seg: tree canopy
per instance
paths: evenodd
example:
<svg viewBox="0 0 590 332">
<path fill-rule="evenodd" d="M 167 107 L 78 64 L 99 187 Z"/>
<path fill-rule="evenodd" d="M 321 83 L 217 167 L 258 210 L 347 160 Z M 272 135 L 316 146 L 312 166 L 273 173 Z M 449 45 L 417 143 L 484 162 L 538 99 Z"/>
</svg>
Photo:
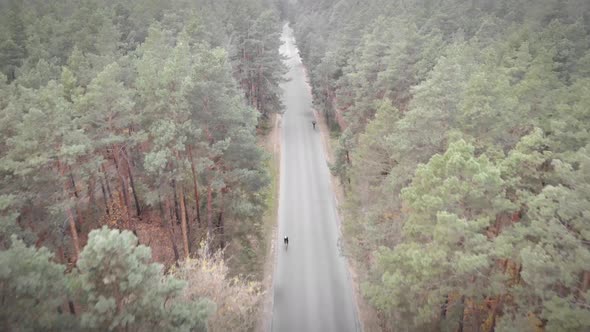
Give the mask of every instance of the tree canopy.
<svg viewBox="0 0 590 332">
<path fill-rule="evenodd" d="M 211 307 L 199 298 L 184 299 L 184 283 L 163 275 L 163 266 L 152 264 L 153 259 L 170 266 L 197 254 L 196 244 L 204 240 L 211 256 L 218 250 L 257 246 L 263 231 L 260 227 L 270 180 L 266 156 L 257 139 L 273 113 L 282 113 L 279 85 L 285 70 L 278 48 L 282 26 L 277 4 L 271 0 L 77 1 L 0 0 L 0 215 L 0 246 L 3 261 L 2 280 L 3 289 L 2 326 L 26 330 L 206 330 Z M 236 271 L 252 271 L 247 260 L 233 260 Z M 19 254 L 27 258 L 25 262 L 18 262 Z"/>
<path fill-rule="evenodd" d="M 570 0 L 468 1 L 461 0 L 387 1 L 284 1 L 304 60 L 309 69 L 315 106 L 340 133 L 331 170 L 340 178 L 348 196 L 344 206 L 345 250 L 358 268 L 365 297 L 379 313 L 382 330 L 507 331 L 584 331 L 589 329 L 590 248 L 588 234 L 590 229 L 587 166 L 590 127 L 588 102 L 590 38 L 590 7 L 587 1 Z"/>
</svg>

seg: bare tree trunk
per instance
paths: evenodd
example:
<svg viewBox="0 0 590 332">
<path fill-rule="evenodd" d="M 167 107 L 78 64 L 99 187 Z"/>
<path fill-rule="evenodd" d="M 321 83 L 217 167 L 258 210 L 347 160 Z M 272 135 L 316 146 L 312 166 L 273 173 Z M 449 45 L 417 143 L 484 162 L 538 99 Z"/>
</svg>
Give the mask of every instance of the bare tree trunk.
<svg viewBox="0 0 590 332">
<path fill-rule="evenodd" d="M 175 242 L 172 230 L 173 228 L 173 218 L 172 214 L 169 219 L 166 215 L 162 215 L 162 219 L 166 226 L 167 232 L 169 236 L 172 246 L 173 251 L 175 258 L 175 263 L 177 267 L 180 266 L 178 262 L 180 258 L 177 246 Z M 166 199 L 166 211 L 170 212 L 171 208 L 169 199 Z"/>
<path fill-rule="evenodd" d="M 175 263 L 176 267 L 180 267 L 179 261 L 180 259 L 179 251 L 177 246 L 174 240 L 173 234 L 171 230 L 171 225 L 169 224 L 173 222 L 170 220 L 167 222 L 166 222 L 168 226 L 167 225 L 167 230 L 170 240 L 172 244 L 172 247 L 175 259 Z"/>
<path fill-rule="evenodd" d="M 57 247 L 57 257 L 60 259 L 58 260 L 60 263 L 64 263 L 66 266 L 68 263 L 64 250 L 63 245 L 62 247 L 61 245 Z"/>
<path fill-rule="evenodd" d="M 88 182 L 88 192 L 89 202 L 89 206 L 95 206 L 96 204 L 96 197 L 95 193 L 96 185 L 96 179 L 94 175 L 91 175 Z"/>
<path fill-rule="evenodd" d="M 495 300 L 492 306 L 492 322 L 490 328 L 490 332 L 494 332 L 497 319 L 498 309 L 501 304 L 500 300 L 501 301 L 502 300 L 501 296 L 498 295 Z"/>
<path fill-rule="evenodd" d="M 186 221 L 187 232 L 188 244 L 189 250 L 189 254 L 192 250 L 191 241 L 190 242 L 191 236 L 190 237 L 191 231 L 191 221 L 188 210 L 186 202 L 186 195 L 183 194 L 181 203 L 184 207 L 184 213 Z"/>
<path fill-rule="evenodd" d="M 590 271 L 584 271 L 582 279 L 583 277 L 581 292 L 584 293 L 587 291 L 590 285 Z"/>
<path fill-rule="evenodd" d="M 172 186 L 174 194 L 174 208 L 176 219 L 176 224 L 180 224 L 181 217 L 180 216 L 178 200 L 177 195 L 177 189 L 176 182 L 173 178 L 172 182 Z"/>
<path fill-rule="evenodd" d="M 68 205 L 65 209 L 66 215 L 69 223 L 72 239 L 74 250 L 75 257 L 74 258 L 74 262 L 76 262 L 80 254 L 80 246 L 75 219 L 70 207 Z M 64 194 L 67 199 L 72 199 L 68 191 L 68 187 L 67 182 L 64 182 L 63 187 Z M 58 168 L 61 174 L 65 179 L 65 169 L 64 171 L 65 166 L 58 161 Z"/>
<path fill-rule="evenodd" d="M 130 209 L 131 209 L 129 199 L 127 185 L 125 177 L 122 173 L 121 166 L 119 160 L 119 155 L 117 147 L 113 145 L 113 156 L 118 175 L 120 180 L 123 198 L 126 209 L 127 218 L 127 222 L 131 224 L 131 228 L 134 229 L 133 221 L 132 221 Z"/>
<path fill-rule="evenodd" d="M 265 117 L 267 116 L 266 111 L 263 111 L 264 110 L 263 104 L 264 100 L 264 99 L 261 92 L 262 90 L 263 83 L 262 83 L 264 78 L 263 73 L 263 69 L 262 65 L 259 65 L 258 72 L 257 82 L 256 87 L 256 101 L 257 105 L 256 106 L 258 110 L 262 111 Z M 263 53 L 263 45 L 261 50 L 259 50 L 259 54 L 262 55 Z"/>
<path fill-rule="evenodd" d="M 109 199 L 112 200 L 112 194 L 109 183 L 107 175 L 106 167 L 103 165 L 102 164 L 102 169 L 104 178 L 107 191 Z"/>
<path fill-rule="evenodd" d="M 137 217 L 140 217 L 141 213 L 141 209 L 138 198 L 137 193 L 134 182 L 131 163 L 130 162 L 130 156 L 128 152 L 124 150 L 126 162 L 128 170 L 129 177 L 136 208 L 136 213 Z"/>
<path fill-rule="evenodd" d="M 250 103 L 253 108 L 256 109 L 255 90 L 255 84 L 253 79 L 251 76 L 250 81 Z"/>
<path fill-rule="evenodd" d="M 70 313 L 70 314 L 75 315 L 76 315 L 75 305 L 74 304 L 72 300 L 68 300 L 68 306 Z"/>
<path fill-rule="evenodd" d="M 248 103 L 250 103 L 249 89 L 246 88 L 249 86 L 249 75 L 247 71 L 242 71 L 242 80 L 243 80 L 242 84 L 243 88 L 247 95 Z M 246 52 L 246 45 L 244 42 L 244 46 L 242 49 L 242 63 L 245 64 L 247 59 Z M 249 31 L 247 31 L 247 37 L 245 38 L 249 38 Z"/>
<path fill-rule="evenodd" d="M 207 232 L 207 241 L 209 246 L 208 247 L 210 251 L 211 249 L 212 240 L 213 234 L 213 226 L 212 213 L 213 215 L 212 206 L 212 191 L 211 184 L 209 184 L 207 190 L 207 223 L 208 227 Z"/>
<path fill-rule="evenodd" d="M 465 295 L 461 296 L 461 303 L 462 311 L 461 316 L 459 321 L 458 332 L 463 332 L 464 328 L 465 309 Z"/>
<path fill-rule="evenodd" d="M 196 216 L 199 227 L 201 225 L 200 210 L 199 195 L 198 191 L 197 178 L 195 168 L 194 160 L 192 154 L 192 149 L 190 145 L 188 147 L 188 152 L 191 164 L 191 168 L 193 181 L 195 199 L 196 207 Z"/>
<path fill-rule="evenodd" d="M 184 196 L 183 187 L 181 184 L 179 187 L 180 202 L 181 212 L 181 226 L 183 242 L 185 257 L 186 258 L 188 259 L 190 255 L 188 240 L 187 222 L 186 215 L 185 211 L 186 209 L 184 202 Z"/>
<path fill-rule="evenodd" d="M 110 215 L 109 204 L 108 198 L 106 193 L 104 184 L 101 178 L 99 176 L 99 180 L 101 185 L 101 189 L 104 200 L 105 206 L 105 210 L 107 215 Z"/>
<path fill-rule="evenodd" d="M 220 249 L 223 249 L 225 246 L 225 242 L 224 221 L 224 192 L 222 189 L 220 196 L 220 205 L 219 220 L 220 240 Z"/>
<path fill-rule="evenodd" d="M 79 198 L 79 196 L 76 185 L 73 174 L 72 175 L 71 169 L 72 168 L 68 167 L 70 170 L 69 176 L 70 178 L 72 190 L 76 198 Z"/>
<path fill-rule="evenodd" d="M 78 205 L 78 201 L 80 197 L 80 196 L 77 189 L 75 180 L 73 174 L 71 173 L 71 169 L 68 165 L 69 172 L 70 170 L 69 175 L 71 183 L 72 191 L 76 200 L 75 201 L 75 209 L 78 222 L 76 223 L 77 231 L 81 233 L 81 228 L 84 223 L 83 215 Z"/>
<path fill-rule="evenodd" d="M 446 299 L 441 307 L 441 312 L 440 317 L 441 315 L 442 320 L 446 319 L 447 312 L 449 300 L 448 294 L 446 294 L 444 298 Z"/>
<path fill-rule="evenodd" d="M 47 231 L 43 231 L 37 236 L 37 240 L 35 242 L 35 247 L 41 247 L 44 242 L 46 239 L 48 235 L 49 231 L 45 230 Z"/>
<path fill-rule="evenodd" d="M 159 192 L 158 194 L 158 205 L 159 211 L 161 216 L 162 224 L 164 224 L 166 219 L 165 220 L 165 215 L 164 208 L 162 204 L 162 200 Z M 148 220 L 149 222 L 149 219 Z"/>
<path fill-rule="evenodd" d="M 516 277 L 516 285 L 519 285 L 521 281 L 522 264 L 518 264 L 518 271 Z"/>
<path fill-rule="evenodd" d="M 84 223 L 83 215 L 79 207 L 78 208 L 78 204 L 77 203 L 75 209 L 76 213 L 78 222 L 77 223 L 77 228 L 80 233 L 82 230 L 82 228 L 81 228 Z"/>
</svg>

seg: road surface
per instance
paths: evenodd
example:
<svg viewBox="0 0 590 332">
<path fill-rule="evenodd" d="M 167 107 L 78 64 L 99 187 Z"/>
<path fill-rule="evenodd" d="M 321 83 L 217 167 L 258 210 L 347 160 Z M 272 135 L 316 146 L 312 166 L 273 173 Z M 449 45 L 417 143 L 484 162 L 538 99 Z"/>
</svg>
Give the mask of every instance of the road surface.
<svg viewBox="0 0 590 332">
<path fill-rule="evenodd" d="M 357 331 L 356 311 L 353 300 L 351 284 L 345 261 L 338 248 L 338 218 L 325 156 L 322 147 L 319 129 L 314 130 L 312 126 L 311 96 L 302 64 L 294 40 L 291 29 L 286 25 L 283 31 L 281 52 L 288 57 L 287 64 L 289 68 L 288 77 L 289 81 L 283 84 L 283 101 L 286 107 L 281 123 L 282 136 L 280 186 L 277 262 L 274 277 L 272 331 L 282 332 L 295 331 Z M 286 251 L 283 242 L 283 235 L 289 236 L 289 246 Z"/>
</svg>

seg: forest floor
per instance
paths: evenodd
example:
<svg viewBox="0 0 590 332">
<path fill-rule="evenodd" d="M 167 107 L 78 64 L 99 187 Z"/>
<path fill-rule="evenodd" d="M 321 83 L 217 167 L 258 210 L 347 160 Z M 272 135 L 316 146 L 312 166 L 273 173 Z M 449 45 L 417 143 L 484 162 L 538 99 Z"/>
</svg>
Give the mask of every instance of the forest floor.
<svg viewBox="0 0 590 332">
<path fill-rule="evenodd" d="M 174 225 L 171 229 L 171 234 L 168 233 L 168 228 L 163 224 L 161 216 L 156 211 L 145 209 L 142 215 L 142 221 L 136 221 L 136 231 L 140 244 L 150 247 L 152 254 L 152 261 L 163 264 L 167 268 L 171 267 L 176 261 L 173 249 L 171 244 L 173 240 L 177 245 L 179 257 L 182 261 L 183 255 L 181 228 L 179 224 Z M 191 220 L 191 252 L 194 253 L 197 251 L 200 241 L 195 239 L 204 239 L 206 235 L 206 228 L 196 226 L 196 220 Z M 191 209 L 188 214 L 193 219 L 197 212 Z"/>
<path fill-rule="evenodd" d="M 377 313 L 367 302 L 361 293 L 359 279 L 355 262 L 350 259 L 346 259 L 348 268 L 351 277 L 355 304 L 362 331 L 370 332 L 377 331 L 381 331 L 381 327 L 378 324 L 378 318 Z M 337 139 L 333 134 L 328 125 L 324 116 L 314 109 L 314 113 L 321 136 L 322 143 L 328 164 L 332 163 L 334 159 L 334 146 L 338 143 Z M 336 205 L 339 212 L 341 205 L 347 197 L 343 186 L 340 180 L 337 176 L 331 175 L 331 182 L 336 201 Z M 343 217 L 340 212 L 340 221 Z"/>
</svg>

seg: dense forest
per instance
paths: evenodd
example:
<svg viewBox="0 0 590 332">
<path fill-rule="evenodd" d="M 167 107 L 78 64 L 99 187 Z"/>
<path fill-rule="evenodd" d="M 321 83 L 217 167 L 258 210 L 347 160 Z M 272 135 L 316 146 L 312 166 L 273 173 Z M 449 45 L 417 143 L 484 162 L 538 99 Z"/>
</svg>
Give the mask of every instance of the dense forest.
<svg viewBox="0 0 590 332">
<path fill-rule="evenodd" d="M 320 110 L 338 137 L 332 171 L 340 179 L 348 197 L 343 205 L 345 250 L 358 272 L 363 296 L 376 310 L 381 330 L 392 331 L 590 331 L 590 2 L 585 0 L 366 0 L 302 0 L 281 2 L 286 15 L 293 24 L 299 49 L 309 72 L 316 110 Z"/>
<path fill-rule="evenodd" d="M 271 115 L 282 111 L 279 84 L 285 71 L 279 51 L 282 22 L 274 0 L 175 0 L 171 1 L 75 0 L 0 0 L 0 247 L 0 329 L 4 331 L 111 330 L 131 331 L 248 330 L 255 326 L 261 297 L 260 286 L 248 278 L 232 278 L 241 273 L 255 273 L 252 267 L 264 263 L 266 251 L 261 217 L 265 213 L 270 178 L 267 153 L 257 143 Z M 229 252 L 233 258 L 231 270 L 223 254 Z"/>
</svg>

